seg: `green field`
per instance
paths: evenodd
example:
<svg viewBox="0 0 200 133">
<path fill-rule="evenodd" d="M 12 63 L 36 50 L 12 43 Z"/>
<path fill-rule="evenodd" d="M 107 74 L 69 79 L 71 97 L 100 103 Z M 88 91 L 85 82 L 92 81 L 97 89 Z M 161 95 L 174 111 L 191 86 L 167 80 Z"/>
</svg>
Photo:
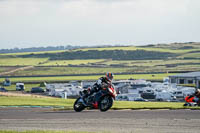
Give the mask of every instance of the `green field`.
<svg viewBox="0 0 200 133">
<path fill-rule="evenodd" d="M 123 46 L 125 47 L 121 46 L 123 47 L 114 47 L 98 48 L 89 48 L 81 49 L 77 49 L 77 51 L 80 50 L 86 51 L 91 50 L 101 50 L 99 51 L 108 50 L 142 50 L 151 51 L 166 52 L 175 53 L 179 53 L 181 54 L 193 51 L 192 49 L 186 50 L 181 49 L 181 50 L 176 49 L 174 50 L 169 47 L 167 48 L 154 48 L 156 47 L 152 48 L 148 48 L 144 47 L 146 48 L 134 46 Z M 195 49 L 198 50 L 200 49 L 200 48 L 197 48 L 199 49 Z"/>
<path fill-rule="evenodd" d="M 39 64 L 48 60 L 48 58 L 1 58 L 0 61 L 0 66 L 30 66 L 30 65 L 32 66 L 39 65 Z"/>
<path fill-rule="evenodd" d="M 155 66 L 160 65 L 177 64 L 186 64 L 196 63 L 200 63 L 200 60 L 182 60 L 178 59 L 168 60 L 105 60 L 101 59 L 103 60 L 63 60 L 53 61 L 49 61 L 46 63 L 42 64 L 42 66 L 52 66 L 50 65 L 56 66 L 60 66 L 65 65 L 65 66 L 70 64 L 73 65 L 89 65 L 93 64 L 98 65 L 100 64 L 110 66 L 110 65 L 114 65 L 131 66 Z M 200 53 L 199 56 L 194 56 L 196 57 L 200 57 Z"/>
<path fill-rule="evenodd" d="M 4 68 L 0 68 L 0 74 L 2 72 L 9 71 L 9 68 L 8 70 L 5 66 Z"/>
<path fill-rule="evenodd" d="M 69 76 L 53 77 L 24 77 L 14 78 L 10 78 L 11 82 L 37 82 L 35 81 L 40 82 L 49 82 L 62 81 L 66 81 L 66 82 L 70 81 L 79 80 L 79 81 L 84 80 L 96 80 L 100 77 L 105 75 L 95 75 L 93 76 Z M 132 78 L 133 79 L 144 79 L 149 80 L 162 81 L 164 77 L 168 77 L 170 75 L 175 75 L 170 73 L 167 74 L 168 73 L 164 74 L 136 74 L 132 75 L 134 74 L 126 75 L 115 75 L 115 80 L 128 79 Z M 3 82 L 5 79 L 4 78 L 0 78 L 0 82 Z"/>
<path fill-rule="evenodd" d="M 171 65 L 176 64 L 187 64 L 196 63 L 200 63 L 200 60 L 180 60 L 176 59 L 178 60 L 133 60 L 129 61 L 125 60 L 117 61 L 111 60 L 113 61 L 105 61 L 104 64 L 110 65 L 112 64 L 117 65 L 115 64 L 120 64 L 128 66 L 153 66 L 164 65 L 173 64 Z"/>
<path fill-rule="evenodd" d="M 29 91 L 32 90 L 30 89 L 34 87 L 38 87 L 41 85 L 39 84 L 25 84 L 25 90 L 23 91 Z M 16 89 L 16 84 L 12 84 L 11 86 L 4 86 L 4 88 L 5 88 L 9 91 L 15 91 Z"/>
<path fill-rule="evenodd" d="M 93 60 L 89 59 L 87 60 L 58 60 L 54 61 L 50 60 L 48 62 L 44 63 L 41 65 L 39 66 L 60 66 L 75 65 L 84 65 L 82 64 L 86 65 L 88 64 L 88 65 L 92 63 L 96 63 L 104 61 L 102 58 L 102 60 L 98 59 L 100 60 Z"/>
<path fill-rule="evenodd" d="M 148 46 L 144 47 L 130 46 L 116 47 L 94 48 L 85 48 L 73 50 L 47 51 L 49 52 L 34 52 L 18 53 L 4 54 L 0 54 L 0 73 L 5 72 L 9 72 L 11 73 L 0 75 L 3 76 L 5 75 L 10 76 L 21 76 L 44 75 L 55 75 L 78 74 L 100 74 L 108 72 L 119 73 L 149 73 L 162 72 L 166 73 L 172 71 L 180 72 L 189 71 L 200 71 L 200 53 L 197 51 L 200 51 L 200 43 L 192 43 L 178 44 L 174 43 L 176 44 L 162 45 Z M 33 56 L 38 54 L 49 55 L 45 53 L 52 53 L 51 57 L 55 55 L 55 56 L 59 56 L 59 53 L 67 51 L 87 51 L 89 50 L 96 50 L 100 51 L 105 50 L 130 50 L 134 51 L 136 50 L 155 51 L 162 52 L 178 53 L 178 55 L 166 59 L 154 60 L 123 60 L 101 59 L 86 59 L 82 60 L 78 59 L 72 60 L 50 60 L 50 57 L 40 56 Z M 97 79 L 97 76 L 93 76 L 85 77 L 80 76 L 80 77 L 73 76 L 71 77 L 59 77 L 37 78 L 19 78 L 18 81 L 37 81 L 42 80 L 40 81 L 67 80 L 90 80 Z M 125 75 L 126 76 L 117 76 L 117 79 L 127 79 L 133 76 L 137 78 L 152 79 L 152 77 L 146 76 Z M 24 66 L 34 66 L 27 69 L 23 69 Z M 18 55 L 30 55 L 23 58 Z M 15 71 L 16 68 L 10 68 L 15 67 L 21 68 Z M 154 79 L 162 79 L 157 77 Z M 12 80 L 17 81 L 16 78 Z M 115 52 L 117 56 L 117 51 L 115 51 Z M 141 56 L 143 52 L 141 51 Z"/>
<path fill-rule="evenodd" d="M 195 58 L 199 59 L 200 57 L 200 52 L 196 53 L 191 53 L 185 54 L 179 57 L 182 58 L 186 58 L 184 57 L 188 58 L 186 57 L 191 58 Z"/>
<path fill-rule="evenodd" d="M 122 68 L 115 67 L 117 68 L 111 67 L 106 68 L 90 67 L 34 67 L 36 68 L 20 71 L 18 71 L 14 73 L 11 74 L 14 75 L 55 75 L 72 74 L 94 74 L 94 75 L 98 73 L 105 73 L 111 71 L 114 73 L 125 72 L 135 72 L 134 70 L 136 69 L 132 68 L 126 68 L 120 67 Z"/>
<path fill-rule="evenodd" d="M 200 60 L 140 60 L 136 61 L 136 60 L 129 61 L 125 60 L 124 61 L 104 60 L 78 60 L 52 61 L 41 64 L 39 64 L 44 66 L 42 67 L 37 67 L 38 63 L 42 62 L 42 60 L 38 60 L 35 58 L 32 62 L 32 58 L 24 58 L 27 59 L 23 61 L 29 60 L 31 62 L 26 62 L 26 65 L 31 65 L 31 63 L 36 65 L 36 67 L 31 68 L 24 70 L 20 70 L 13 72 L 7 75 L 13 76 L 17 76 L 24 75 L 22 76 L 30 75 L 28 76 L 37 75 L 53 75 L 74 74 L 90 74 L 105 73 L 110 71 L 114 73 L 145 73 L 143 72 L 150 73 L 157 72 L 184 71 L 188 71 L 188 68 L 191 68 L 191 70 L 196 71 L 200 71 Z M 15 58 L 17 59 L 12 59 L 10 63 L 4 64 L 5 65 L 11 64 L 9 65 L 14 66 L 15 62 L 20 62 L 21 59 Z M 4 72 L 9 71 L 8 67 L 0 67 L 0 72 Z M 74 65 L 76 65 L 76 67 L 69 66 L 69 64 Z M 92 65 L 98 65 L 102 67 L 96 67 Z M 57 67 L 52 67 L 52 66 L 56 66 Z M 45 62 L 45 58 L 43 61 Z M 88 65 L 86 66 L 83 65 Z"/>
</svg>

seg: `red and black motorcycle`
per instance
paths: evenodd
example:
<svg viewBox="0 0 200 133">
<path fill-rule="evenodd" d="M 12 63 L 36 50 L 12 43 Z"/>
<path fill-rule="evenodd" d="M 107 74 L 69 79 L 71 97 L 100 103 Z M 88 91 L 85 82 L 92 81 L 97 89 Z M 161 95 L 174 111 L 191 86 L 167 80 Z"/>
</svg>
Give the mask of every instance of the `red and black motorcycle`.
<svg viewBox="0 0 200 133">
<path fill-rule="evenodd" d="M 74 109 L 76 112 L 80 112 L 86 108 L 94 109 L 98 109 L 103 112 L 107 111 L 108 110 L 112 107 L 113 103 L 114 100 L 117 95 L 115 90 L 114 87 L 115 86 L 109 86 L 111 87 L 106 86 L 108 87 L 105 87 L 97 92 L 92 94 L 92 95 L 85 98 L 84 95 L 87 95 L 89 92 L 89 90 L 84 90 L 80 92 L 80 97 L 75 101 L 74 105 Z"/>
<path fill-rule="evenodd" d="M 185 104 L 182 106 L 199 106 L 200 104 L 200 99 L 196 97 L 193 95 L 189 96 L 186 96 L 185 99 Z"/>
<path fill-rule="evenodd" d="M 185 104 L 182 106 L 200 106 L 200 89 L 197 89 L 194 94 L 190 95 L 185 97 Z"/>
</svg>

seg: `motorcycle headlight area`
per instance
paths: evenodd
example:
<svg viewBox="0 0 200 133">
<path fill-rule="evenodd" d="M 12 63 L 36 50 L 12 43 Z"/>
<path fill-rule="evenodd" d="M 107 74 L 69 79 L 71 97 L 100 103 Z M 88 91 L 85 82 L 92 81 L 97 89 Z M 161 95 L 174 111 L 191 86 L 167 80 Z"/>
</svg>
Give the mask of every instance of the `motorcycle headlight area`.
<svg viewBox="0 0 200 133">
<path fill-rule="evenodd" d="M 110 88 L 108 88 L 109 92 L 112 93 L 113 93 L 113 90 Z"/>
<path fill-rule="evenodd" d="M 109 92 L 115 95 L 116 97 L 117 94 L 115 90 L 113 88 L 113 90 L 110 88 L 108 88 Z"/>
</svg>

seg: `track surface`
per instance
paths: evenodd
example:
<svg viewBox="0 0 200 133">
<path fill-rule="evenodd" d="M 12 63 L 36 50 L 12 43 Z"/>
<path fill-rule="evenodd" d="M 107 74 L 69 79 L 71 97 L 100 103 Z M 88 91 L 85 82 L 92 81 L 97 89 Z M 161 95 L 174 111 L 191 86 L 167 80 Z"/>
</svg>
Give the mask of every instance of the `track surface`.
<svg viewBox="0 0 200 133">
<path fill-rule="evenodd" d="M 200 133 L 200 110 L 134 110 L 124 110 L 118 111 L 114 110 L 110 110 L 106 112 L 101 112 L 97 110 L 88 110 L 78 113 L 72 111 L 54 111 L 49 109 L 31 108 L 30 109 L 26 108 L 2 108 L 0 111 L 0 130 L 17 130 L 21 131 L 26 130 L 59 130 L 82 131 L 96 131 L 101 132 L 105 131 L 112 132 L 125 133 L 129 132 L 136 133 Z"/>
</svg>

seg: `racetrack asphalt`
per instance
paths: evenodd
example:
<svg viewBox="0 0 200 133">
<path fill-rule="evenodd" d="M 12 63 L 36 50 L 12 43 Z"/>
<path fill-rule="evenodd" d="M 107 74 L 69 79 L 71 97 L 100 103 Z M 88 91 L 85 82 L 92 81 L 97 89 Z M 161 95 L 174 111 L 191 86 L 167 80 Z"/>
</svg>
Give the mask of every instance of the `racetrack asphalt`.
<svg viewBox="0 0 200 133">
<path fill-rule="evenodd" d="M 72 110 L 56 110 L 40 108 L 0 108 L 0 130 L 15 130 L 19 131 L 32 130 L 53 130 L 76 131 L 85 131 L 100 132 L 123 133 L 185 133 L 200 133 L 200 110 L 138 110 L 110 110 L 106 112 L 101 112 L 98 110 L 85 110 L 81 112 L 77 113 Z"/>
</svg>

